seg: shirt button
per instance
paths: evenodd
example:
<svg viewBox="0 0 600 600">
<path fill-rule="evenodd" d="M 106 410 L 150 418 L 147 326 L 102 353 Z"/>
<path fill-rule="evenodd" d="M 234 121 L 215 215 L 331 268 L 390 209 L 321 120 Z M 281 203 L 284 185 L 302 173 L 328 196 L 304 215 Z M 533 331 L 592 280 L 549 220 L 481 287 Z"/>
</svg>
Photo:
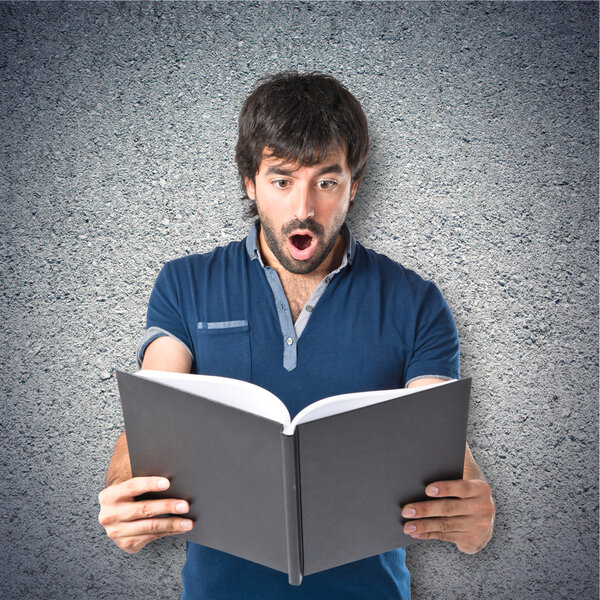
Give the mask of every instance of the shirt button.
<svg viewBox="0 0 600 600">
<path fill-rule="evenodd" d="M 286 340 L 286 344 L 289 346 L 293 344 L 293 339 L 290 337 L 289 336 Z"/>
<path fill-rule="evenodd" d="M 305 307 L 307 312 L 312 312 L 313 308 L 313 306 L 309 305 L 308 305 Z"/>
</svg>

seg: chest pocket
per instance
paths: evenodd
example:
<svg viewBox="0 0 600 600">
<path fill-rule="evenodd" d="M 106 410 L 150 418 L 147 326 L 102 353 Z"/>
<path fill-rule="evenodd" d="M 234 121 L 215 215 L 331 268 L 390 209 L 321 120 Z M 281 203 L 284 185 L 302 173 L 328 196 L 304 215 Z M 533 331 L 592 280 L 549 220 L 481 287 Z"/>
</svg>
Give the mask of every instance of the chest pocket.
<svg viewBox="0 0 600 600">
<path fill-rule="evenodd" d="M 197 345 L 196 360 L 198 374 L 213 375 L 233 378 L 246 381 L 251 381 L 251 363 L 249 326 L 247 320 L 198 322 L 196 341 Z"/>
</svg>

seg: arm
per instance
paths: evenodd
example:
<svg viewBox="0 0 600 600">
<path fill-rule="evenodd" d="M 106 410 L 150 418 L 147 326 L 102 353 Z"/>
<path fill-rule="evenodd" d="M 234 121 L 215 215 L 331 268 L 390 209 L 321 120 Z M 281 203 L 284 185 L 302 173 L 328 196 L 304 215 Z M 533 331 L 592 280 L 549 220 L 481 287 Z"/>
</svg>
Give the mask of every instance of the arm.
<svg viewBox="0 0 600 600">
<path fill-rule="evenodd" d="M 467 444 L 465 452 L 463 479 L 452 481 L 442 481 L 429 484 L 426 489 L 426 494 L 436 499 L 408 504 L 402 508 L 402 515 L 412 520 L 404 523 L 404 532 L 417 539 L 438 539 L 455 543 L 459 550 L 471 554 L 478 552 L 488 543 L 492 536 L 495 512 L 495 508 L 491 493 L 491 489 L 473 458 Z M 413 381 L 408 387 L 416 387 L 440 382 L 443 380 L 431 378 L 424 378 Z"/>
<path fill-rule="evenodd" d="M 169 480 L 161 477 L 140 477 L 132 478 L 126 436 L 124 431 L 117 440 L 106 476 L 106 488 L 99 494 L 100 510 L 98 520 L 105 529 L 108 536 L 123 550 L 134 554 L 151 541 L 167 535 L 185 532 L 193 526 L 192 520 L 173 517 L 156 518 L 157 515 L 185 513 L 190 510 L 187 501 L 175 499 L 136 501 L 134 497 L 147 492 L 168 489 Z M 141 369 L 150 369 L 179 372 L 189 372 L 191 367 L 191 357 L 181 343 L 165 335 L 153 341 L 146 350 Z"/>
<path fill-rule="evenodd" d="M 141 369 L 147 369 L 176 372 L 189 373 L 191 368 L 191 358 L 187 351 L 179 342 L 168 336 L 158 338 L 151 343 L 146 350 Z M 121 482 L 131 478 L 131 473 L 129 457 L 125 432 L 122 432 L 116 443 L 106 476 L 106 487 Z"/>
</svg>

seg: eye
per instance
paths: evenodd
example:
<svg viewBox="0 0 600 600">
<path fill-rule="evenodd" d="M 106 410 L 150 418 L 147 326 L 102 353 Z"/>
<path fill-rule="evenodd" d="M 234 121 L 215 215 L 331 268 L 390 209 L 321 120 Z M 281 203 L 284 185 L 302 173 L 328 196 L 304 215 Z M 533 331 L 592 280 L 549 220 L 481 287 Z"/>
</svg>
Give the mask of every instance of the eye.
<svg viewBox="0 0 600 600">
<path fill-rule="evenodd" d="M 272 181 L 272 183 L 276 188 L 281 189 L 287 189 L 290 184 L 290 180 L 279 179 L 277 180 Z"/>
<path fill-rule="evenodd" d="M 318 182 L 318 185 L 319 189 L 324 190 L 324 191 L 333 189 L 337 184 L 337 182 L 332 180 L 322 180 Z"/>
</svg>

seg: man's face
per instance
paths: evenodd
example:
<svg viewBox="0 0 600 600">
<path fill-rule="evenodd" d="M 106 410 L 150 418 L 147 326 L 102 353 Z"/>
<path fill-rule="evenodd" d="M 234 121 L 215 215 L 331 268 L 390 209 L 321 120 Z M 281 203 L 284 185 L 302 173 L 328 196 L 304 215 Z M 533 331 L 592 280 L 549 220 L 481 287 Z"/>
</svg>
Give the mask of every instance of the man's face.
<svg viewBox="0 0 600 600">
<path fill-rule="evenodd" d="M 288 271 L 295 274 L 305 274 L 314 271 L 327 257 L 334 246 L 359 183 L 352 183 L 351 174 L 344 152 L 340 149 L 330 153 L 318 164 L 308 167 L 266 155 L 261 162 L 254 182 L 247 177 L 245 182 L 248 195 L 256 204 L 261 224 L 261 242 L 264 241 L 279 263 Z"/>
</svg>

